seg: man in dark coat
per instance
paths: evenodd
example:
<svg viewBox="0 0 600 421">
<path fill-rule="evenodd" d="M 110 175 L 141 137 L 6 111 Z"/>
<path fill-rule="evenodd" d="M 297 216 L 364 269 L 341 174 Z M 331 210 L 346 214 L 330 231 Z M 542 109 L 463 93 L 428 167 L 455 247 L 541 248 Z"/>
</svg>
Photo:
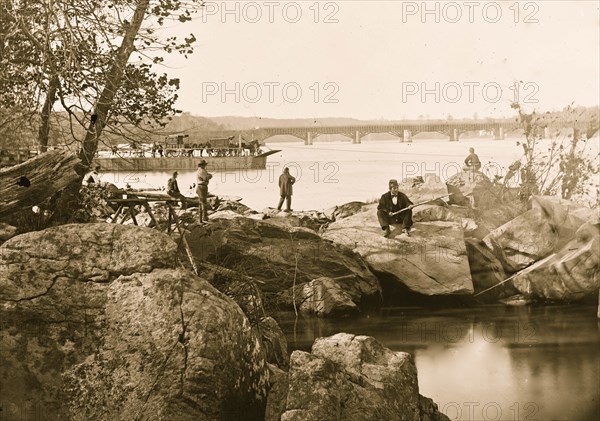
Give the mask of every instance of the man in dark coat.
<svg viewBox="0 0 600 421">
<path fill-rule="evenodd" d="M 402 224 L 403 233 L 410 235 L 410 229 L 413 224 L 412 217 L 412 209 L 408 209 L 398 214 L 393 213 L 408 207 L 413 204 L 404 193 L 398 191 L 398 181 L 392 178 L 389 182 L 389 191 L 381 196 L 377 209 L 377 214 L 380 225 L 384 231 L 384 237 L 389 237 L 390 233 L 390 225 L 395 224 Z"/>
<path fill-rule="evenodd" d="M 180 192 L 177 181 L 178 172 L 176 171 L 172 173 L 172 178 L 169 179 L 167 185 L 167 194 L 173 197 L 181 200 L 181 205 L 182 209 L 186 209 L 187 205 L 185 201 L 185 196 Z"/>
<path fill-rule="evenodd" d="M 286 201 L 286 207 L 285 212 L 291 212 L 291 197 L 293 193 L 292 185 L 294 184 L 296 180 L 289 172 L 289 168 L 285 167 L 283 171 L 279 178 L 280 195 L 280 199 L 276 210 L 281 210 L 284 200 Z"/>
</svg>

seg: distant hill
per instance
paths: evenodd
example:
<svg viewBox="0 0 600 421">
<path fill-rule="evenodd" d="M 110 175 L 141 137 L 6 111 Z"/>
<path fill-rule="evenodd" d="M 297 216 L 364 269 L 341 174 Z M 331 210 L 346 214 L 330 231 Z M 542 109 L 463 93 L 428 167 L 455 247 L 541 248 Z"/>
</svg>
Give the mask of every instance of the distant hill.
<svg viewBox="0 0 600 421">
<path fill-rule="evenodd" d="M 277 127 L 313 127 L 317 125 L 331 126 L 352 125 L 368 124 L 372 122 L 350 118 L 320 118 L 316 119 L 310 118 L 286 119 L 251 117 L 224 116 L 222 117 L 209 117 L 212 121 L 223 126 L 225 129 L 238 130 L 254 129 L 258 127 L 262 128 Z M 386 124 L 387 121 L 381 120 L 373 120 L 372 123 L 377 124 Z"/>
<path fill-rule="evenodd" d="M 434 119 L 422 118 L 415 120 L 403 120 L 399 119 L 391 120 L 382 119 L 376 120 L 362 120 L 353 118 L 341 117 L 313 118 L 305 118 L 285 119 L 254 117 L 221 116 L 219 117 L 209 117 L 213 122 L 221 126 L 226 130 L 250 130 L 258 128 L 283 127 L 307 127 L 330 126 L 359 125 L 379 125 L 426 121 L 447 121 L 444 119 Z M 538 112 L 536 117 L 542 120 L 548 119 L 571 120 L 575 117 L 584 120 L 598 120 L 598 106 L 594 107 L 565 107 L 562 111 L 542 112 Z M 453 119 L 453 121 L 473 122 L 478 120 L 468 119 Z M 518 118 L 516 110 L 513 118 Z"/>
</svg>

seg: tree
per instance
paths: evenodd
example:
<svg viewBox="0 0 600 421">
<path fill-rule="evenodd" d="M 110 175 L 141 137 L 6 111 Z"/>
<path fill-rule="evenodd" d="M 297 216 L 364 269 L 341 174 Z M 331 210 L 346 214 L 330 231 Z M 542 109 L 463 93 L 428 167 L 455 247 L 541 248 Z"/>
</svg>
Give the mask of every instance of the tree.
<svg viewBox="0 0 600 421">
<path fill-rule="evenodd" d="M 40 151 L 46 151 L 51 130 L 51 120 L 60 121 L 66 119 L 68 126 L 63 142 L 72 150 L 78 150 L 81 164 L 76 167 L 79 179 L 67 188 L 63 198 L 64 214 L 68 214 L 70 206 L 64 203 L 74 203 L 83 177 L 96 152 L 105 132 L 126 136 L 166 125 L 165 119 L 179 111 L 174 108 L 180 81 L 154 71 L 164 60 L 163 54 L 175 52 L 185 55 L 191 54 L 195 38 L 192 34 L 180 42 L 175 36 L 163 39 L 157 35 L 157 29 L 168 20 L 189 21 L 201 3 L 196 0 L 46 0 L 9 0 L 0 3 L 0 133 L 24 122 L 28 123 L 29 133 L 36 133 Z"/>
<path fill-rule="evenodd" d="M 174 104 L 180 81 L 156 73 L 153 69 L 165 60 L 162 53 L 178 52 L 186 55 L 191 53 L 195 37 L 191 35 L 180 42 L 174 36 L 163 40 L 157 34 L 157 28 L 170 19 L 187 22 L 200 4 L 194 0 L 77 0 L 17 0 L 1 2 L 0 7 L 0 50 L 2 57 L 0 64 L 0 110 L 16 110 L 9 119 L 0 120 L 0 129 L 19 115 L 37 125 L 38 144 L 43 152 L 48 144 L 51 117 L 64 116 L 68 119 L 70 136 L 65 142 L 84 142 L 86 154 L 90 152 L 90 125 L 94 119 L 94 136 L 99 141 L 104 130 L 125 135 L 134 128 L 145 129 L 154 125 L 160 127 L 166 117 L 175 113 Z M 138 53 L 134 61 L 130 61 L 133 51 Z"/>
</svg>

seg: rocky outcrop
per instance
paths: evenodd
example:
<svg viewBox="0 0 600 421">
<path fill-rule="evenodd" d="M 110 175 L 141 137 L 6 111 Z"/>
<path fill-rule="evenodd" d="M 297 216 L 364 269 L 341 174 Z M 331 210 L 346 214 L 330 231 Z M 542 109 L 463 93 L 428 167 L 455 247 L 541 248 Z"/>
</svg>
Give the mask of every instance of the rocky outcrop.
<svg viewBox="0 0 600 421">
<path fill-rule="evenodd" d="M 394 230 L 389 238 L 384 238 L 376 216 L 376 204 L 364 206 L 361 212 L 330 224 L 322 236 L 327 239 L 352 249 L 363 257 L 375 271 L 389 275 L 412 291 L 426 295 L 472 294 L 473 288 L 461 224 L 457 222 L 435 221 L 415 223 L 410 238 L 400 233 L 399 226 Z"/>
<path fill-rule="evenodd" d="M 0 386 L 3 403 L 3 420 L 23 419 L 11 408 L 30 408 L 43 414 L 46 420 L 89 420 L 134 419 L 171 420 L 261 419 L 268 381 L 265 354 L 258 334 L 239 307 L 205 281 L 189 272 L 178 269 L 176 246 L 166 235 L 151 229 L 108 224 L 65 225 L 14 237 L 0 247 L 0 318 L 2 322 L 0 340 Z"/>
<path fill-rule="evenodd" d="M 471 275 L 475 293 L 483 293 L 478 296 L 478 300 L 482 300 L 486 302 L 493 302 L 513 295 L 518 292 L 510 282 L 502 283 L 508 276 L 502 263 L 494 253 L 486 247 L 482 241 L 475 239 L 465 239 Z M 493 286 L 500 284 L 498 287 L 492 288 Z"/>
<path fill-rule="evenodd" d="M 353 298 L 334 278 L 323 277 L 311 281 L 295 288 L 290 288 L 282 297 L 288 307 L 293 307 L 294 303 L 299 310 L 304 313 L 313 314 L 320 317 L 327 317 L 358 314 L 360 310 Z"/>
<path fill-rule="evenodd" d="M 326 217 L 332 221 L 342 219 L 355 214 L 362 211 L 362 207 L 366 204 L 364 202 L 354 201 L 338 206 L 336 206 L 325 211 L 324 213 Z"/>
<path fill-rule="evenodd" d="M 515 275 L 512 281 L 513 285 L 526 297 L 545 300 L 571 301 L 579 299 L 594 292 L 600 288 L 600 223 L 587 223 L 580 227 L 576 234 L 576 238 L 565 245 L 562 249 L 539 261 Z"/>
<path fill-rule="evenodd" d="M 434 174 L 426 174 L 424 178 L 422 177 L 410 178 L 403 180 L 399 183 L 399 190 L 407 195 L 413 203 L 419 203 L 448 194 L 449 192 L 446 185 Z"/>
<path fill-rule="evenodd" d="M 16 227 L 6 223 L 0 222 L 0 244 L 16 235 L 17 231 Z"/>
<path fill-rule="evenodd" d="M 478 171 L 462 171 L 449 178 L 446 182 L 448 193 L 451 193 L 449 203 L 481 209 L 487 209 L 495 207 L 498 202 L 498 198 L 493 193 L 492 184 L 488 178 L 482 173 Z"/>
<path fill-rule="evenodd" d="M 315 231 L 304 227 L 288 227 L 273 222 L 276 218 L 259 221 L 241 217 L 233 219 L 214 219 L 208 227 L 193 227 L 186 237 L 195 258 L 237 271 L 257 282 L 264 293 L 268 306 L 276 304 L 279 300 L 279 295 L 291 287 L 295 278 L 297 286 L 321 277 L 342 278 L 338 283 L 357 305 L 367 302 L 379 305 L 381 298 L 381 291 L 378 281 L 361 258 L 347 248 L 338 246 L 322 239 Z M 289 300 L 284 300 L 280 303 L 289 305 Z"/>
<path fill-rule="evenodd" d="M 280 374 L 275 388 L 271 390 L 268 399 L 266 421 L 333 421 L 408 420 L 412 421 L 429 420 L 449 420 L 436 410 L 435 404 L 419 395 L 416 368 L 410 354 L 392 351 L 384 347 L 371 337 L 340 333 L 330 337 L 317 339 L 313 345 L 312 352 L 294 351 L 291 356 L 290 369 L 287 375 Z"/>
<path fill-rule="evenodd" d="M 484 239 L 485 245 L 498 256 L 505 266 L 507 272 L 512 273 L 519 271 L 561 249 L 567 243 L 573 239 L 576 231 L 586 220 L 593 216 L 593 211 L 567 201 L 555 198 L 545 197 L 534 197 L 531 202 L 531 209 L 520 215 L 489 233 Z"/>
</svg>

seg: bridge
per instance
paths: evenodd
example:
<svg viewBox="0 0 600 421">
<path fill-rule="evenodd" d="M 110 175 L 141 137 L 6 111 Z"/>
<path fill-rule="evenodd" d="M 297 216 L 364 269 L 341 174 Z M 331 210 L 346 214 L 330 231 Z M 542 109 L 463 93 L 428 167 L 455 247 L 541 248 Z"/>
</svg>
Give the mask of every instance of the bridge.
<svg viewBox="0 0 600 421">
<path fill-rule="evenodd" d="M 485 132 L 493 135 L 496 140 L 504 139 L 506 133 L 517 131 L 523 131 L 523 124 L 515 119 L 502 119 L 504 120 L 438 121 L 411 121 L 389 124 L 381 124 L 330 126 L 321 125 L 290 127 L 270 127 L 242 130 L 230 130 L 206 132 L 201 136 L 216 137 L 234 136 L 245 141 L 252 140 L 258 140 L 262 143 L 266 139 L 278 135 L 289 135 L 294 136 L 304 141 L 305 145 L 312 145 L 318 136 L 335 134 L 345 136 L 351 139 L 353 144 L 360 144 L 363 137 L 370 134 L 381 133 L 387 133 L 398 137 L 400 142 L 410 142 L 416 134 L 426 132 L 437 132 L 447 135 L 450 141 L 458 141 L 461 135 L 468 132 Z M 553 130 L 569 128 L 580 130 L 586 130 L 591 123 L 586 121 L 582 122 L 578 121 L 572 122 L 554 120 L 550 119 L 545 122 L 543 118 L 541 123 L 535 123 L 544 128 L 542 136 L 550 139 Z"/>
</svg>

